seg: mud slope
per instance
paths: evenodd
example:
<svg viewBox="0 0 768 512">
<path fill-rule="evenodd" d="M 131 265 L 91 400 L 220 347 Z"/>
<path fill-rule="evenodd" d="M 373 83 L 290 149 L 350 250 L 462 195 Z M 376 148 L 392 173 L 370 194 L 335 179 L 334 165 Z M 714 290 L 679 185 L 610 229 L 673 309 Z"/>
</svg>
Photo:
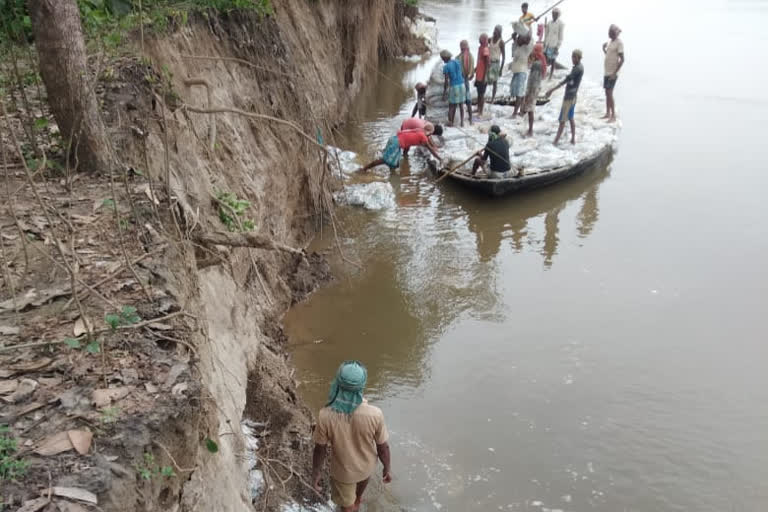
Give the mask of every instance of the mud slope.
<svg viewBox="0 0 768 512">
<path fill-rule="evenodd" d="M 142 44 L 126 45 L 123 58 L 91 59 L 100 72 L 97 89 L 118 165 L 116 172 L 72 175 L 46 172 L 27 187 L 23 171 L 7 174 L 6 190 L 15 190 L 13 216 L 3 211 L 3 278 L 0 290 L 0 424 L 7 424 L 29 467 L 22 478 L 0 481 L 0 508 L 11 510 L 71 510 L 71 488 L 105 511 L 240 511 L 277 509 L 288 500 L 318 499 L 308 485 L 311 413 L 298 401 L 292 372 L 285 354 L 280 319 L 292 302 L 302 299 L 329 275 L 323 259 L 302 251 L 330 210 L 333 178 L 323 146 L 334 142 L 334 132 L 365 79 L 374 77 L 379 58 L 418 50 L 422 43 L 410 39 L 404 16 L 413 12 L 394 0 L 273 0 L 275 14 L 265 18 L 241 12 L 198 14 L 156 36 L 148 30 Z M 13 133 L 22 133 L 21 116 L 13 114 L 0 132 L 0 148 L 10 148 Z M 21 145 L 1 153 L 4 167 L 22 170 Z M 253 495 L 249 471 L 255 462 L 269 484 Z M 247 450 L 241 426 L 247 418 L 259 448 Z M 239 218 L 232 210 L 235 200 L 249 204 Z M 48 114 L 40 92 L 35 109 Z M 71 284 L 77 280 L 89 286 L 90 293 Z"/>
<path fill-rule="evenodd" d="M 311 291 L 324 272 L 315 259 L 299 256 L 289 251 L 239 248 L 192 242 L 201 232 L 224 231 L 214 199 L 221 192 L 229 192 L 251 203 L 245 216 L 270 242 L 300 248 L 309 241 L 317 225 L 319 212 L 328 206 L 328 178 L 318 149 L 294 128 L 264 118 L 256 119 L 230 113 L 200 114 L 183 107 L 236 109 L 291 121 L 312 138 L 323 137 L 327 144 L 333 141 L 333 127 L 344 120 L 348 105 L 366 76 L 371 76 L 381 55 L 401 53 L 401 9 L 394 0 L 359 0 L 335 1 L 275 0 L 275 16 L 261 20 L 246 14 L 199 17 L 169 36 L 147 42 L 147 51 L 162 81 L 173 91 L 162 98 L 150 95 L 130 64 L 119 71 L 124 81 L 106 94 L 117 129 L 114 137 L 126 161 L 149 162 L 149 173 L 160 183 L 168 179 L 179 205 L 181 242 L 166 260 L 168 286 L 184 310 L 196 312 L 197 322 L 190 320 L 199 356 L 198 368 L 202 386 L 200 414 L 175 425 L 187 443 L 175 443 L 176 455 L 196 467 L 172 497 L 163 489 L 151 488 L 146 508 L 192 510 L 252 510 L 240 423 L 246 410 L 252 420 L 266 424 L 260 453 L 263 460 L 277 460 L 267 472 L 276 485 L 271 497 L 260 496 L 259 505 L 274 503 L 288 495 L 307 498 L 309 492 L 292 470 L 307 478 L 310 413 L 297 402 L 292 375 L 283 352 L 279 319 L 292 301 Z M 216 455 L 209 454 L 201 440 L 212 432 L 220 448 Z M 284 493 L 277 478 L 287 481 Z M 121 508 L 118 499 L 113 500 L 114 509 Z M 215 142 L 210 141 L 215 120 Z"/>
</svg>

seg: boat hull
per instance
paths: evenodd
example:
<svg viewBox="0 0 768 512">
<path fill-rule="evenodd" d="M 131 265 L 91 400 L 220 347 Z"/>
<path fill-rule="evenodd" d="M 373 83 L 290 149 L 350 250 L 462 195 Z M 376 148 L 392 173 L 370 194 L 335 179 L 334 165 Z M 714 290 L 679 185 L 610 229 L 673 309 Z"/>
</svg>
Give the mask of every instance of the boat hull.
<svg viewBox="0 0 768 512">
<path fill-rule="evenodd" d="M 604 167 L 609 164 L 613 154 L 612 147 L 607 146 L 596 155 L 572 165 L 525 175 L 521 177 L 516 177 L 501 179 L 491 179 L 483 177 L 478 179 L 472 177 L 463 169 L 448 175 L 446 179 L 471 190 L 488 195 L 498 197 L 552 185 L 563 180 L 579 175 L 593 168 Z M 434 163 L 430 162 L 431 167 L 439 178 L 447 173 L 447 169 L 438 169 Z"/>
</svg>

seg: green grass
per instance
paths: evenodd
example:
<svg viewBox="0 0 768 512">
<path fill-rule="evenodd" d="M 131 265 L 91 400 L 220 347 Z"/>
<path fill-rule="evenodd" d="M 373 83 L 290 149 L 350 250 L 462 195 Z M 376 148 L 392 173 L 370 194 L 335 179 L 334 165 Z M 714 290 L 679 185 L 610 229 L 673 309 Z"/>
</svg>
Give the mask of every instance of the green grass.
<svg viewBox="0 0 768 512">
<path fill-rule="evenodd" d="M 163 32 L 172 26 L 186 25 L 191 13 L 206 12 L 210 9 L 225 13 L 234 10 L 251 10 L 262 16 L 268 16 L 274 13 L 271 0 L 142 0 L 139 10 L 139 0 L 77 0 L 81 15 L 81 21 L 88 39 L 99 40 L 109 49 L 115 50 L 124 45 L 127 36 L 141 26 L 148 32 Z M 26 6 L 26 0 L 0 0 L 0 44 L 10 42 L 18 44 L 32 40 L 32 25 Z"/>
<path fill-rule="evenodd" d="M 8 435 L 9 429 L 7 425 L 0 425 L 0 481 L 5 480 L 15 480 L 25 474 L 28 464 L 24 459 L 18 460 L 14 457 L 17 450 L 17 440 Z"/>
</svg>

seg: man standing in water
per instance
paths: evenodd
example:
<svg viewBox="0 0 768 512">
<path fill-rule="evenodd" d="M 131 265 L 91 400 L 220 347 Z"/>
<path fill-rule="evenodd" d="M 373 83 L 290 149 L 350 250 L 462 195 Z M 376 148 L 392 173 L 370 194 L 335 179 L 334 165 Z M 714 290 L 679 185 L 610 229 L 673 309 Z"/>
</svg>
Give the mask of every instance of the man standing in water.
<svg viewBox="0 0 768 512">
<path fill-rule="evenodd" d="M 547 63 L 550 68 L 550 80 L 554 72 L 556 60 L 559 53 L 559 49 L 563 41 L 564 31 L 564 24 L 560 17 L 561 12 L 559 8 L 554 8 L 552 12 L 552 22 L 546 25 L 546 33 L 544 41 L 545 48 L 544 52 L 547 59 Z"/>
<path fill-rule="evenodd" d="M 623 43 L 619 37 L 621 30 L 617 25 L 613 24 L 609 27 L 609 35 L 610 41 L 603 44 L 603 50 L 605 54 L 604 69 L 604 86 L 606 98 L 606 113 L 603 118 L 608 120 L 608 122 L 615 122 L 616 118 L 614 94 L 614 90 L 618 77 L 618 73 L 625 61 Z"/>
<path fill-rule="evenodd" d="M 581 63 L 582 58 L 582 54 L 581 50 L 577 49 L 572 52 L 573 67 L 570 73 L 558 85 L 547 92 L 546 96 L 550 97 L 553 92 L 566 84 L 565 94 L 559 117 L 559 126 L 554 145 L 558 144 L 559 140 L 563 133 L 566 121 L 570 122 L 571 138 L 571 144 L 575 144 L 575 123 L 574 119 L 576 102 L 578 90 L 584 73 L 584 69 Z"/>
<path fill-rule="evenodd" d="M 505 43 L 502 36 L 502 26 L 497 24 L 494 30 L 493 35 L 489 45 L 490 55 L 490 66 L 487 77 L 487 83 L 492 86 L 492 96 L 491 103 L 495 102 L 495 98 L 497 91 L 497 84 L 502 75 L 505 62 Z"/>
<path fill-rule="evenodd" d="M 464 85 L 464 81 L 462 75 L 461 66 L 458 61 L 451 59 L 452 55 L 448 50 L 444 50 L 439 53 L 444 63 L 443 69 L 445 81 L 442 99 L 445 101 L 447 97 L 449 105 L 448 116 L 448 126 L 453 126 L 455 121 L 455 114 L 457 106 L 460 110 L 460 123 L 463 128 L 464 114 L 464 104 L 466 97 Z"/>
<path fill-rule="evenodd" d="M 367 376 L 367 369 L 358 361 L 345 361 L 339 368 L 331 385 L 328 403 L 318 414 L 318 421 L 313 436 L 314 443 L 312 478 L 314 489 L 322 493 L 320 472 L 324 463 L 329 443 L 332 451 L 330 468 L 331 480 L 331 499 L 345 512 L 356 512 L 360 507 L 362 497 L 378 459 L 383 463 L 383 483 L 391 482 L 390 465 L 390 451 L 388 443 L 388 433 L 381 410 L 369 404 L 363 397 Z"/>
</svg>

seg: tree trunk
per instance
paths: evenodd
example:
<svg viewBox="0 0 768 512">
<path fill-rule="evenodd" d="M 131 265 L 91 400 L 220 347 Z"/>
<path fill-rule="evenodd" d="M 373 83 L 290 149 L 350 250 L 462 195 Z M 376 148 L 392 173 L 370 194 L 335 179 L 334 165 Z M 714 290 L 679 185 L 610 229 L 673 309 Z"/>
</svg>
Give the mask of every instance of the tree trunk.
<svg viewBox="0 0 768 512">
<path fill-rule="evenodd" d="M 41 75 L 47 89 L 48 101 L 60 130 L 65 148 L 71 143 L 69 154 L 80 168 L 91 172 L 111 170 L 111 153 L 109 143 L 99 110 L 98 100 L 95 93 L 95 78 L 91 81 L 87 66 L 86 52 L 79 11 L 76 0 L 28 0 L 28 6 L 33 28 Z"/>
</svg>

